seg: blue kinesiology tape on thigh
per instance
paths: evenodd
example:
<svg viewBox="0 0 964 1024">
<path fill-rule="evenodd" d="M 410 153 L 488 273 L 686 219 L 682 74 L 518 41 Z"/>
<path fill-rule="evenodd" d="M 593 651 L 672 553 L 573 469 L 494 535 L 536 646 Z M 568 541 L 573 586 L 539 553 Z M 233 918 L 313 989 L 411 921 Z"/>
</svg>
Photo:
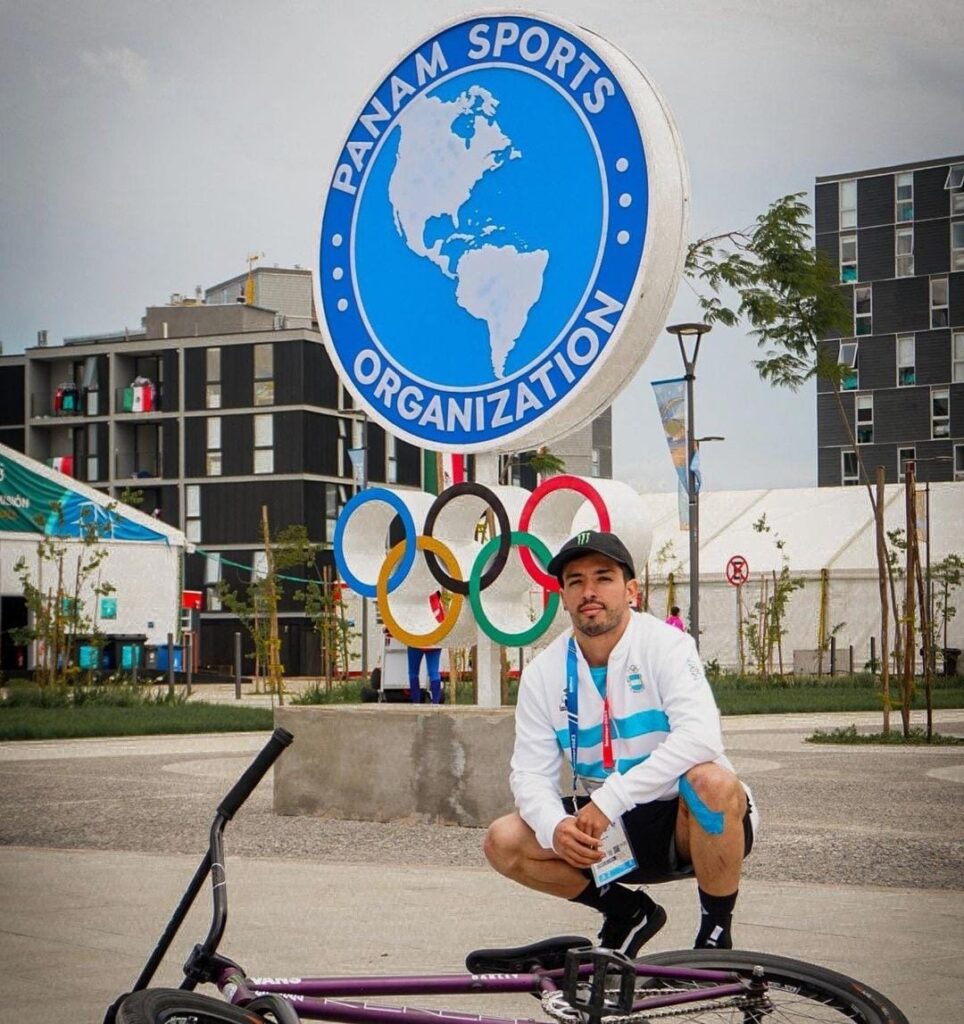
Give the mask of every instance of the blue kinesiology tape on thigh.
<svg viewBox="0 0 964 1024">
<path fill-rule="evenodd" d="M 724 830 L 724 812 L 711 811 L 701 799 L 685 775 L 679 779 L 679 791 L 690 812 L 705 832 L 711 835 L 721 835 Z"/>
</svg>

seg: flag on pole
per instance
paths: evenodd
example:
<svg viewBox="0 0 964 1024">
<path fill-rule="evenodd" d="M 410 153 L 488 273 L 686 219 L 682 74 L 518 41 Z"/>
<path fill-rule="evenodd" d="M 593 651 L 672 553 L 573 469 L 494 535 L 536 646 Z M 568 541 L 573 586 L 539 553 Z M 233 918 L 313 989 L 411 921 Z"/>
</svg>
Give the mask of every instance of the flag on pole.
<svg viewBox="0 0 964 1024">
<path fill-rule="evenodd" d="M 467 456 L 462 453 L 439 453 L 425 450 L 423 460 L 423 487 L 427 492 L 436 495 L 453 484 L 464 482 L 467 478 Z"/>
<path fill-rule="evenodd" d="M 652 384 L 672 461 L 676 469 L 678 478 L 678 498 L 680 530 L 689 531 L 689 509 L 687 475 L 686 440 L 686 378 L 674 378 L 652 382 Z"/>
</svg>

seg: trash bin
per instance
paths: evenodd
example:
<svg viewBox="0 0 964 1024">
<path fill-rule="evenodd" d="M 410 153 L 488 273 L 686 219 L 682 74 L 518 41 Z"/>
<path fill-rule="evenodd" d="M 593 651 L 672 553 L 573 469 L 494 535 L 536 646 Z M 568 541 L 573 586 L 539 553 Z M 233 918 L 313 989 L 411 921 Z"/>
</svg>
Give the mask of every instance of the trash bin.
<svg viewBox="0 0 964 1024">
<path fill-rule="evenodd" d="M 961 654 L 961 649 L 955 648 L 944 648 L 942 653 L 944 658 L 944 676 L 949 677 L 957 674 L 958 660 Z"/>
</svg>

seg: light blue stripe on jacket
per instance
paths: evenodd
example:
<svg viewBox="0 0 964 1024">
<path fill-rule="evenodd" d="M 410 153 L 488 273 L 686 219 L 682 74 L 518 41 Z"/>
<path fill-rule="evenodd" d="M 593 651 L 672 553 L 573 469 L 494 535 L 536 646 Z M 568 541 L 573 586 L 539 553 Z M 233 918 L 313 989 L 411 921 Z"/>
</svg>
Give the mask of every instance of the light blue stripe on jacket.
<svg viewBox="0 0 964 1024">
<path fill-rule="evenodd" d="M 613 720 L 613 734 L 616 739 L 629 739 L 656 732 L 668 733 L 671 729 L 666 713 L 659 709 L 647 709 L 635 713 L 626 718 Z M 602 724 L 578 730 L 578 747 L 592 747 L 602 743 Z M 561 749 L 569 751 L 569 736 L 568 729 L 555 731 Z"/>
</svg>

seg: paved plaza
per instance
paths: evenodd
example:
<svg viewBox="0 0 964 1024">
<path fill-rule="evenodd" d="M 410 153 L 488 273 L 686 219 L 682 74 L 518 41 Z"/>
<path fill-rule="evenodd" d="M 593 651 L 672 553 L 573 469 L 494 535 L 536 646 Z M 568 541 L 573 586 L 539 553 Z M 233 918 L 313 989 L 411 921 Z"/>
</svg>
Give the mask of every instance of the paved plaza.
<svg viewBox="0 0 964 1024">
<path fill-rule="evenodd" d="M 812 960 L 860 978 L 889 994 L 915 1024 L 943 1024 L 960 1019 L 964 917 L 964 748 L 815 747 L 804 740 L 814 727 L 854 722 L 869 729 L 878 723 L 874 715 L 730 717 L 723 722 L 729 753 L 763 809 L 764 823 L 742 884 L 736 931 L 738 945 Z M 266 739 L 266 733 L 0 744 L 0 958 L 7 971 L 4 1016 L 21 1024 L 101 1019 L 105 1005 L 135 978 L 202 854 L 215 805 Z M 594 934 L 598 918 L 587 909 L 523 890 L 495 875 L 482 861 L 480 830 L 405 822 L 388 824 L 274 816 L 268 779 L 226 830 L 231 915 L 222 949 L 254 974 L 286 975 L 458 970 L 470 948 L 524 942 L 553 933 Z M 696 904 L 691 882 L 661 886 L 655 894 L 668 908 L 671 921 L 653 944 L 656 949 L 686 948 L 696 930 Z M 186 952 L 206 934 L 210 902 L 206 892 L 163 966 L 157 983 L 175 984 Z M 537 1005 L 525 997 L 491 1001 L 464 1007 L 532 1017 Z M 939 731 L 964 735 L 964 711 L 938 713 Z"/>
</svg>

